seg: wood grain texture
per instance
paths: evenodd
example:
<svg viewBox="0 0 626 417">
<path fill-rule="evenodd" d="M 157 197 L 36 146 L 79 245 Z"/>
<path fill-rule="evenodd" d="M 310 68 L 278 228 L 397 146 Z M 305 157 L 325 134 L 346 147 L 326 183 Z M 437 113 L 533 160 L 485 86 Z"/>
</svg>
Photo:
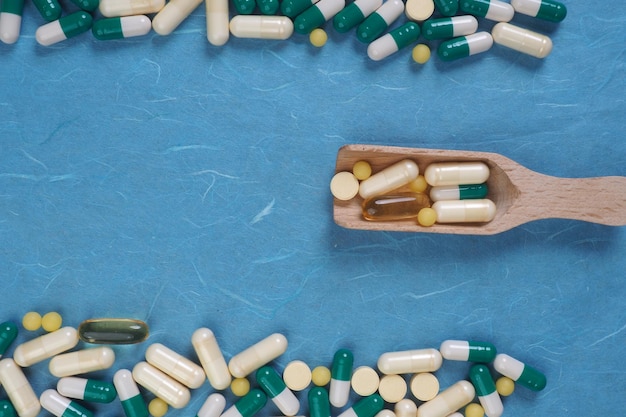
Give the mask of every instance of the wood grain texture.
<svg viewBox="0 0 626 417">
<path fill-rule="evenodd" d="M 349 201 L 334 200 L 333 214 L 335 222 L 340 226 L 352 229 L 434 233 L 486 235 L 497 234 L 534 220 L 553 218 L 572 219 L 614 226 L 626 226 L 626 177 L 560 178 L 544 175 L 528 169 L 510 159 L 496 153 L 410 148 L 356 144 L 344 146 L 338 151 L 335 172 L 351 171 L 353 164 L 360 160 L 368 161 L 375 173 L 396 162 L 407 158 L 415 160 L 422 174 L 429 164 L 436 162 L 458 162 L 481 161 L 490 167 L 490 176 L 487 182 L 489 190 L 487 197 L 496 204 L 497 210 L 495 218 L 490 223 L 436 224 L 431 227 L 420 227 L 415 219 L 384 222 L 373 222 L 364 220 L 361 213 L 362 200 L 359 196 Z"/>
</svg>

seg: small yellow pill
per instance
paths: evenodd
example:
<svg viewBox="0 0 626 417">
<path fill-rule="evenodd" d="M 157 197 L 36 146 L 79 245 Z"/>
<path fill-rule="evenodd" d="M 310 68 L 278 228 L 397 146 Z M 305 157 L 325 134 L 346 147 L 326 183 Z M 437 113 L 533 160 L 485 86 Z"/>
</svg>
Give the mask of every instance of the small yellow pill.
<svg viewBox="0 0 626 417">
<path fill-rule="evenodd" d="M 355 177 L 359 180 L 364 180 L 370 177 L 372 172 L 372 169 L 370 164 L 366 161 L 357 161 L 353 166 L 353 167 L 352 171 Z"/>
<path fill-rule="evenodd" d="M 412 53 L 412 57 L 415 62 L 419 64 L 425 64 L 430 59 L 431 53 L 430 49 L 427 45 L 423 44 L 418 44 L 413 48 Z"/>
<path fill-rule="evenodd" d="M 465 417 L 484 417 L 484 409 L 480 404 L 476 403 L 469 403 L 465 408 Z"/>
<path fill-rule="evenodd" d="M 163 417 L 167 412 L 169 407 L 167 403 L 160 398 L 154 398 L 149 402 L 148 406 L 148 410 L 151 416 L 156 417 Z"/>
<path fill-rule="evenodd" d="M 409 183 L 408 185 L 411 191 L 416 192 L 422 193 L 426 191 L 428 184 L 425 179 L 424 175 L 419 175 L 416 179 Z"/>
<path fill-rule="evenodd" d="M 62 318 L 60 314 L 56 312 L 49 312 L 44 315 L 41 320 L 41 325 L 45 331 L 50 332 L 56 331 L 61 328 L 62 324 Z"/>
<path fill-rule="evenodd" d="M 312 381 L 314 385 L 322 387 L 327 385 L 330 381 L 331 377 L 331 372 L 327 367 L 323 366 L 316 366 L 312 371 Z"/>
<path fill-rule="evenodd" d="M 513 393 L 515 388 L 515 384 L 513 380 L 507 377 L 500 377 L 496 382 L 496 389 L 499 395 L 504 396 L 509 396 Z"/>
<path fill-rule="evenodd" d="M 324 30 L 320 28 L 316 28 L 310 33 L 309 38 L 311 44 L 316 47 L 320 47 L 324 46 L 328 39 L 328 35 L 327 34 Z"/>
<path fill-rule="evenodd" d="M 250 390 L 250 383 L 247 378 L 243 377 L 241 378 L 234 378 L 231 383 L 230 387 L 232 392 L 235 396 L 242 397 L 246 395 Z"/>
<path fill-rule="evenodd" d="M 36 312 L 32 311 L 24 315 L 22 320 L 22 324 L 25 329 L 30 331 L 34 331 L 38 330 L 41 326 L 42 322 L 42 318 L 40 314 Z"/>
<path fill-rule="evenodd" d="M 418 217 L 417 219 L 420 226 L 429 227 L 435 224 L 437 216 L 436 212 L 434 209 L 426 207 L 421 209 L 418 213 Z"/>
</svg>

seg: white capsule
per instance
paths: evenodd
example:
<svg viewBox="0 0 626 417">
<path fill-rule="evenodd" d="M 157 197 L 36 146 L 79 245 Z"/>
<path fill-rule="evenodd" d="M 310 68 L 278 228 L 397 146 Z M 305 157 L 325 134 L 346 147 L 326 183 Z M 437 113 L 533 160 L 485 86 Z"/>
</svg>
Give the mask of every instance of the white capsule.
<svg viewBox="0 0 626 417">
<path fill-rule="evenodd" d="M 231 382 L 231 375 L 223 355 L 218 344 L 214 334 L 209 328 L 199 328 L 192 334 L 192 345 L 208 378 L 210 384 L 217 390 L 222 390 L 228 388 Z"/>
<path fill-rule="evenodd" d="M 228 366 L 231 374 L 237 378 L 242 378 L 281 355 L 286 351 L 288 343 L 286 338 L 281 334 L 275 333 L 260 341 L 234 356 L 230 360 Z"/>
<path fill-rule="evenodd" d="M 359 189 L 360 196 L 365 199 L 377 195 L 381 195 L 405 185 L 417 178 L 419 174 L 419 169 L 416 163 L 411 160 L 405 159 L 394 164 L 373 175 L 367 179 L 361 182 Z"/>
<path fill-rule="evenodd" d="M 186 386 L 190 388 L 198 388 L 205 382 L 206 375 L 203 368 L 169 348 L 159 343 L 155 343 L 149 346 L 145 354 L 146 360 L 149 364 L 157 368 Z"/>
<path fill-rule="evenodd" d="M 71 415 L 85 417 L 91 417 L 92 413 L 77 403 L 61 395 L 56 391 L 52 389 L 48 389 L 41 394 L 40 399 L 41 406 L 56 417 L 61 417 Z"/>
<path fill-rule="evenodd" d="M 136 15 L 132 16 L 126 16 L 120 18 L 120 22 L 121 28 L 125 38 L 141 36 L 148 34 L 152 28 L 151 20 L 147 16 L 143 15 Z"/>
<path fill-rule="evenodd" d="M 462 184 L 482 184 L 488 179 L 490 171 L 486 164 L 479 162 L 445 162 L 441 163 L 434 163 L 429 165 L 424 172 L 424 176 L 428 184 L 432 186 L 459 185 Z"/>
<path fill-rule="evenodd" d="M 552 50 L 553 45 L 551 39 L 544 35 L 506 23 L 498 23 L 493 28 L 491 32 L 495 43 L 532 56 L 538 58 L 544 58 L 549 55 Z"/>
<path fill-rule="evenodd" d="M 229 27 L 233 36 L 240 38 L 270 39 L 279 40 L 286 40 L 292 35 L 294 28 L 292 20 L 285 16 L 253 15 L 237 15 L 231 19 Z"/>
<path fill-rule="evenodd" d="M 417 407 L 416 403 L 412 400 L 408 398 L 404 398 L 396 403 L 394 407 L 394 410 L 396 417 L 416 417 L 417 413 Z"/>
<path fill-rule="evenodd" d="M 490 0 L 487 12 L 484 17 L 487 19 L 500 22 L 508 22 L 513 18 L 515 10 L 510 4 L 503 1 L 497 0 Z"/>
<path fill-rule="evenodd" d="M 440 393 L 433 399 L 422 404 L 417 411 L 417 417 L 443 417 L 448 416 L 471 402 L 475 396 L 475 390 L 472 384 L 467 381 L 463 380 L 454 384 Z"/>
<path fill-rule="evenodd" d="M 99 5 L 99 9 L 103 16 L 108 17 L 114 17 L 136 15 L 157 13 L 165 6 L 165 0 L 100 0 Z"/>
<path fill-rule="evenodd" d="M 183 385 L 177 381 L 146 362 L 139 362 L 134 367 L 132 373 L 133 379 L 139 384 L 174 408 L 179 409 L 187 405 L 190 399 L 190 391 Z"/>
<path fill-rule="evenodd" d="M 170 0 L 154 17 L 152 21 L 152 27 L 157 34 L 165 36 L 170 34 L 196 9 L 202 2 L 202 0 Z"/>
<path fill-rule="evenodd" d="M 433 372 L 439 369 L 442 364 L 442 357 L 440 353 L 437 349 L 430 348 L 426 349 L 392 352 L 385 353 L 380 356 L 377 363 L 378 369 L 384 374 L 403 374 L 427 372 Z"/>
<path fill-rule="evenodd" d="M 52 375 L 59 377 L 63 377 L 86 373 L 110 368 L 113 364 L 115 360 L 115 353 L 110 347 L 100 347 L 99 348 L 87 349 L 77 351 L 56 356 L 49 362 L 49 370 Z"/>
<path fill-rule="evenodd" d="M 132 375 L 131 371 L 124 369 L 120 369 L 114 375 L 113 382 L 126 416 L 129 417 L 142 417 L 148 415 L 148 410 L 146 404 Z"/>
<path fill-rule="evenodd" d="M 196 417 L 219 417 L 225 409 L 226 402 L 225 398 L 222 394 L 218 393 L 214 393 L 209 395 L 198 412 L 197 411 Z"/>
<path fill-rule="evenodd" d="M 76 329 L 69 327 L 65 327 L 58 330 L 33 339 L 18 346 L 15 350 L 13 356 L 16 363 L 22 367 L 27 367 L 56 355 L 72 348 L 78 344 L 79 338 Z"/>
<path fill-rule="evenodd" d="M 228 41 L 230 33 L 229 28 L 229 4 L 228 0 L 205 0 L 207 31 L 207 38 L 210 43 L 215 46 L 222 46 Z"/>
<path fill-rule="evenodd" d="M 490 199 L 477 199 L 475 200 L 447 200 L 435 202 L 432 206 L 436 213 L 437 217 L 437 223 L 472 223 L 489 222 L 495 217 L 496 211 L 496 206 Z"/>
<path fill-rule="evenodd" d="M 3 43 L 7 44 L 11 44 L 15 43 L 18 39 L 20 34 L 21 26 L 22 16 L 17 14 L 5 12 L 0 12 L 0 39 Z"/>
<path fill-rule="evenodd" d="M 14 407 L 19 417 L 36 417 L 39 413 L 41 409 L 40 403 L 30 384 L 21 369 L 12 358 L 7 358 L 0 361 L 0 382 Z"/>
</svg>

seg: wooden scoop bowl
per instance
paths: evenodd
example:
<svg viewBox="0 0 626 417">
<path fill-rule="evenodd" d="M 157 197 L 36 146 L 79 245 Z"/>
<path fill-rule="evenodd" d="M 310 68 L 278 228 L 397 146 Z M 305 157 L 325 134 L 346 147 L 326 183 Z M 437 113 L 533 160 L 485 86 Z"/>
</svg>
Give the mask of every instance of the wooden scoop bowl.
<svg viewBox="0 0 626 417">
<path fill-rule="evenodd" d="M 354 163 L 360 160 L 368 161 L 375 173 L 403 159 L 411 159 L 418 163 L 421 175 L 428 165 L 435 162 L 446 162 L 483 161 L 490 169 L 490 176 L 487 182 L 489 192 L 487 196 L 497 207 L 495 218 L 487 223 L 436 224 L 430 227 L 419 226 L 416 219 L 378 222 L 364 220 L 361 210 L 362 199 L 358 196 L 348 201 L 334 200 L 333 214 L 336 223 L 344 228 L 367 230 L 482 235 L 497 234 L 534 220 L 553 218 L 572 219 L 614 226 L 626 226 L 626 177 L 616 176 L 572 179 L 552 177 L 532 171 L 508 158 L 495 153 L 425 149 L 355 144 L 343 146 L 338 152 L 335 172 L 351 171 Z M 396 191 L 409 191 L 407 187 Z"/>
</svg>

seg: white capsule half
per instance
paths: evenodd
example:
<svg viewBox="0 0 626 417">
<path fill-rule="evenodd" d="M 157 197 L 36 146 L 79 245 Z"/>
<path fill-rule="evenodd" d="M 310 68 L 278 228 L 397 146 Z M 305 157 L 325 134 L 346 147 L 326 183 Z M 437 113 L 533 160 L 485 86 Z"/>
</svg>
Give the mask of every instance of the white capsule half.
<svg viewBox="0 0 626 417">
<path fill-rule="evenodd" d="M 491 20 L 501 22 L 506 22 L 510 21 L 513 17 L 515 11 L 511 4 L 501 1 L 497 0 L 490 0 L 489 6 L 485 18 Z"/>
<path fill-rule="evenodd" d="M 459 200 L 437 201 L 432 206 L 436 213 L 437 217 L 437 223 L 474 223 L 489 222 L 495 217 L 496 211 L 496 206 L 490 199 L 477 199 L 475 200 Z"/>
<path fill-rule="evenodd" d="M 228 0 L 205 0 L 207 31 L 207 38 L 210 43 L 215 46 L 223 46 L 228 40 L 230 35 L 229 26 L 229 4 Z"/>
<path fill-rule="evenodd" d="M 56 356 L 49 362 L 49 370 L 52 375 L 59 377 L 71 376 L 110 368 L 113 364 L 115 360 L 115 352 L 110 348 L 105 346 L 91 349 L 86 349 Z"/>
<path fill-rule="evenodd" d="M 36 338 L 22 344 L 15 349 L 13 357 L 16 363 L 22 367 L 27 367 L 56 355 L 72 348 L 78 344 L 79 338 L 76 329 L 69 327 L 65 327 L 58 330 Z"/>
<path fill-rule="evenodd" d="M 380 356 L 377 363 L 378 369 L 384 374 L 403 374 L 429 372 L 433 372 L 439 369 L 442 364 L 442 357 L 440 353 L 437 349 L 430 348 L 426 349 L 392 352 L 385 353 Z"/>
<path fill-rule="evenodd" d="M 203 368 L 169 348 L 159 343 L 154 343 L 148 347 L 145 356 L 147 362 L 186 386 L 193 389 L 198 388 L 204 383 L 206 376 Z"/>
<path fill-rule="evenodd" d="M 271 335 L 232 357 L 228 365 L 231 374 L 237 378 L 243 378 L 262 366 L 270 362 L 285 352 L 288 344 L 286 338 L 281 334 L 275 333 Z"/>
<path fill-rule="evenodd" d="M 450 415 L 471 402 L 475 396 L 475 390 L 472 384 L 467 381 L 463 380 L 454 384 L 440 393 L 433 399 L 422 404 L 417 411 L 417 417 L 442 417 Z"/>
<path fill-rule="evenodd" d="M 231 375 L 223 355 L 220 349 L 215 336 L 211 330 L 207 328 L 199 328 L 192 334 L 192 345 L 208 378 L 209 382 L 215 389 L 220 390 L 226 389 L 231 384 Z"/>
<path fill-rule="evenodd" d="M 214 393 L 209 395 L 198 412 L 197 411 L 196 417 L 220 417 L 225 408 L 226 404 L 225 398 L 222 394 L 218 393 Z"/>
<path fill-rule="evenodd" d="M 479 162 L 445 162 L 441 163 L 434 163 L 429 165 L 424 172 L 424 176 L 428 184 L 432 186 L 461 185 L 459 184 L 482 184 L 488 179 L 490 171 L 486 164 Z"/>
<path fill-rule="evenodd" d="M 507 23 L 498 23 L 493 28 L 491 33 L 495 43 L 532 56 L 538 58 L 545 58 L 551 53 L 553 46 L 551 39 L 544 35 Z"/>
<path fill-rule="evenodd" d="M 270 39 L 277 40 L 286 40 L 293 34 L 294 26 L 292 20 L 285 16 L 253 15 L 237 15 L 231 19 L 229 27 L 233 36 L 240 38 Z"/>
<path fill-rule="evenodd" d="M 187 405 L 190 399 L 190 391 L 183 385 L 177 381 L 146 362 L 138 362 L 132 370 L 133 379 L 139 384 L 174 408 L 179 409 Z"/>
<path fill-rule="evenodd" d="M 77 403 L 61 395 L 53 389 L 48 389 L 42 393 L 39 400 L 42 407 L 56 417 L 61 417 L 71 415 L 85 417 L 92 417 L 93 414 Z"/>
<path fill-rule="evenodd" d="M 108 17 L 114 17 L 135 15 L 150 14 L 159 12 L 165 6 L 165 0 L 100 0 L 99 5 L 99 9 L 103 16 Z"/>
<path fill-rule="evenodd" d="M 398 46 L 391 34 L 387 33 L 375 40 L 369 44 L 367 50 L 367 54 L 369 58 L 375 61 L 379 61 L 395 53 L 399 50 Z"/>
<path fill-rule="evenodd" d="M 13 13 L 3 12 L 0 15 L 0 39 L 3 43 L 8 44 L 13 44 L 18 40 L 20 33 L 21 28 L 22 16 Z"/>
<path fill-rule="evenodd" d="M 133 378 L 130 370 L 124 369 L 120 369 L 114 374 L 113 381 L 116 390 L 119 397 L 122 402 L 133 398 L 141 394 L 140 393 L 139 389 Z"/>
<path fill-rule="evenodd" d="M 401 16 L 405 9 L 404 2 L 400 0 L 386 0 L 375 12 L 382 18 L 388 26 L 394 22 Z"/>
<path fill-rule="evenodd" d="M 40 402 L 23 372 L 13 359 L 8 358 L 0 360 L 0 382 L 14 407 L 19 417 L 36 417 L 39 413 L 41 409 Z"/>
<path fill-rule="evenodd" d="M 377 195 L 381 195 L 405 185 L 416 179 L 419 174 L 419 169 L 416 163 L 411 160 L 405 159 L 394 164 L 373 175 L 367 179 L 361 182 L 359 189 L 360 196 L 364 199 Z"/>
</svg>

